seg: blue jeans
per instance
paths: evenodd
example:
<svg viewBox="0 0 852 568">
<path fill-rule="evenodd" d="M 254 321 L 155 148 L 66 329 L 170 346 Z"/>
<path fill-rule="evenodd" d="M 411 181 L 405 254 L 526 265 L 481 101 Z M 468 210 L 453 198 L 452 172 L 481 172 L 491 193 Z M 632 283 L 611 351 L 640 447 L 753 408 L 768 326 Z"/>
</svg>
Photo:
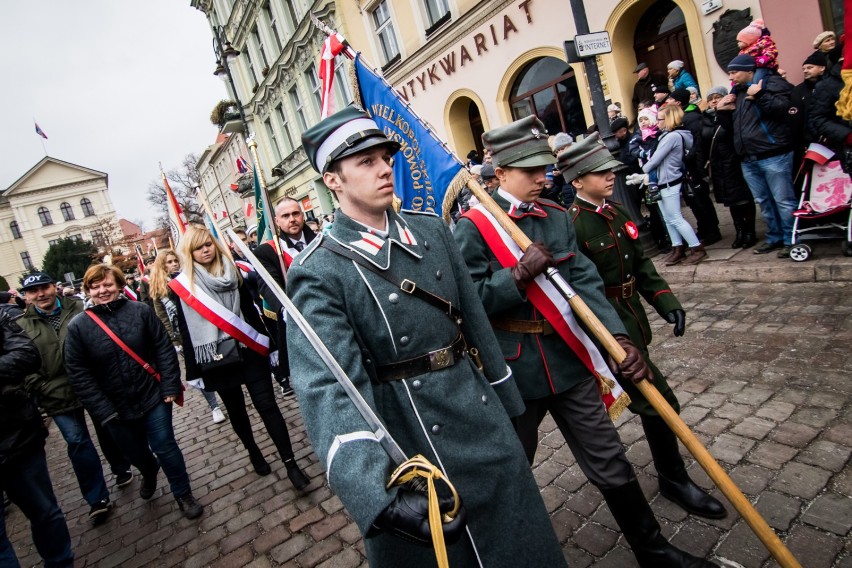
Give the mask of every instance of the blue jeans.
<svg viewBox="0 0 852 568">
<path fill-rule="evenodd" d="M 169 481 L 172 493 L 175 498 L 183 497 L 191 492 L 190 483 L 182 453 L 176 441 L 172 424 L 172 403 L 159 403 L 139 420 L 113 420 L 108 423 L 109 432 L 122 448 L 132 464 L 145 476 L 155 475 L 160 465 Z M 152 454 L 156 454 L 156 460 Z"/>
<path fill-rule="evenodd" d="M 85 500 L 91 506 L 110 497 L 104 477 L 100 457 L 95 447 L 86 425 L 84 412 L 82 408 L 63 414 L 53 415 L 53 420 L 67 444 L 67 452 L 81 491 Z"/>
<path fill-rule="evenodd" d="M 760 206 L 761 212 L 767 227 L 765 240 L 769 243 L 782 243 L 788 245 L 792 244 L 792 234 L 794 222 L 793 213 L 797 206 L 792 180 L 792 174 L 793 152 L 752 162 L 743 161 L 741 165 L 742 172 L 756 203 Z"/>
<path fill-rule="evenodd" d="M 0 487 L 21 510 L 30 521 L 33 542 L 38 552 L 44 561 L 45 568 L 73 568 L 73 555 L 70 536 L 64 516 L 58 505 L 50 480 L 43 446 L 37 443 L 30 450 L 0 465 Z M 6 533 L 5 520 L 5 508 L 0 498 L 0 565 L 4 568 L 19 568 L 19 563 Z"/>
<path fill-rule="evenodd" d="M 682 246 L 685 240 L 689 247 L 694 247 L 699 246 L 700 242 L 695 232 L 689 224 L 684 218 L 681 211 L 680 184 L 675 186 L 661 189 L 661 193 L 662 199 L 658 204 L 670 238 L 672 246 Z"/>
</svg>

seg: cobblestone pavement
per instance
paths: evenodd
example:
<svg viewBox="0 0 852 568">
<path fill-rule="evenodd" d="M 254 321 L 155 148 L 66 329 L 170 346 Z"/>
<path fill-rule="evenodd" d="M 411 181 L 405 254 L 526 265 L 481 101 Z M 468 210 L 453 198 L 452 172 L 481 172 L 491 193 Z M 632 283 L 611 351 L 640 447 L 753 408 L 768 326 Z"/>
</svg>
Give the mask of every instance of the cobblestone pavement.
<svg viewBox="0 0 852 568">
<path fill-rule="evenodd" d="M 775 284 L 731 283 L 676 286 L 688 314 L 687 336 L 675 339 L 659 318 L 653 317 L 658 335 L 651 354 L 668 375 L 684 408 L 682 416 L 806 568 L 852 567 L 852 468 L 848 467 L 852 442 L 852 358 L 848 355 L 852 334 L 852 283 Z M 92 528 L 57 431 L 52 426 L 48 446 L 49 464 L 55 487 L 71 531 L 78 566 L 187 566 L 269 566 L 341 568 L 366 566 L 358 532 L 324 482 L 322 468 L 309 447 L 295 400 L 280 400 L 300 462 L 313 480 L 310 492 L 296 496 L 279 461 L 269 477 L 257 477 L 228 423 L 213 425 L 202 396 L 192 390 L 184 408 L 175 410 L 176 433 L 186 458 L 195 494 L 207 508 L 200 521 L 183 520 L 161 475 L 156 497 L 146 502 L 138 498 L 138 480 L 124 490 L 111 489 L 115 509 L 106 524 Z M 599 492 L 586 481 L 551 420 L 544 422 L 534 473 L 571 567 L 630 567 L 636 565 Z M 667 535 L 677 545 L 727 566 L 775 567 L 767 552 L 736 512 L 717 522 L 690 517 L 658 494 L 651 457 L 638 420 L 628 415 L 619 420 L 619 431 L 646 494 Z M 38 565 L 23 515 L 13 507 L 7 518 L 8 531 L 24 567 Z M 688 458 L 690 472 L 701 486 L 713 486 L 698 465 Z M 263 450 L 270 458 L 274 449 L 265 434 L 258 434 Z"/>
</svg>

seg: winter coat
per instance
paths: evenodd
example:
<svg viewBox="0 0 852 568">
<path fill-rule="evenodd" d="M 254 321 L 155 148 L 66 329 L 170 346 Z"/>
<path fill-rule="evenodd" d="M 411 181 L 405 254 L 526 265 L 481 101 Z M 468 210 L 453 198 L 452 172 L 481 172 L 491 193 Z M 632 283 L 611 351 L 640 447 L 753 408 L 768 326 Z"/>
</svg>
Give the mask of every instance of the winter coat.
<svg viewBox="0 0 852 568">
<path fill-rule="evenodd" d="M 686 89 L 689 87 L 694 87 L 697 91 L 699 88 L 697 82 L 691 74 L 685 70 L 681 70 L 672 80 L 672 91 L 679 89 Z M 699 95 L 700 97 L 700 90 Z"/>
<path fill-rule="evenodd" d="M 840 65 L 834 65 L 831 69 L 817 85 L 812 94 L 808 111 L 808 128 L 813 137 L 831 149 L 837 154 L 837 158 L 841 158 L 845 142 L 852 130 L 852 122 L 839 118 L 835 105 L 844 86 L 844 82 L 840 76 Z"/>
<path fill-rule="evenodd" d="M 30 401 L 23 388 L 24 378 L 29 374 L 37 371 L 41 363 L 38 349 L 21 328 L 4 312 L 0 312 L 0 466 L 10 459 L 38 444 L 42 444 L 47 436 L 47 431 L 35 405 Z"/>
<path fill-rule="evenodd" d="M 776 44 L 770 35 L 763 35 L 754 43 L 741 50 L 739 53 L 750 55 L 755 58 L 756 67 L 777 70 L 778 66 L 777 60 L 778 54 L 778 50 Z"/>
<path fill-rule="evenodd" d="M 27 390 L 39 406 L 50 416 L 67 413 L 82 407 L 82 404 L 74 392 L 68 378 L 64 358 L 64 347 L 70 322 L 85 309 L 82 301 L 66 297 L 56 297 L 61 308 L 60 327 L 57 335 L 50 323 L 36 311 L 35 306 L 30 305 L 25 314 L 18 322 L 35 344 L 41 356 L 42 364 L 38 372 L 28 376 L 25 383 Z"/>
<path fill-rule="evenodd" d="M 679 128 L 670 132 L 664 131 L 659 135 L 657 147 L 649 159 L 643 166 L 643 172 L 648 173 L 657 170 L 657 183 L 661 185 L 674 182 L 683 177 L 684 166 L 683 155 L 691 149 L 693 142 L 692 135 L 687 129 Z"/>
<path fill-rule="evenodd" d="M 205 390 L 214 391 L 260 380 L 270 380 L 271 371 L 267 362 L 261 355 L 241 345 L 240 352 L 243 362 L 226 365 L 213 370 L 203 371 L 197 362 L 191 339 L 184 314 L 184 309 L 179 297 L 170 290 L 170 298 L 175 304 L 177 308 L 177 318 L 183 349 L 183 353 L 187 377 L 191 380 L 199 378 L 204 380 Z M 263 323 L 253 302 L 252 297 L 245 280 L 242 280 L 239 287 L 240 307 L 243 319 L 261 334 L 268 336 L 269 333 Z M 252 361 L 250 366 L 245 364 L 247 359 Z"/>
<path fill-rule="evenodd" d="M 770 72 L 763 80 L 763 87 L 755 96 L 753 100 L 747 100 L 747 86 L 735 85 L 732 91 L 736 96 L 736 108 L 732 110 L 718 110 L 719 118 L 725 128 L 733 133 L 735 151 L 743 159 L 759 160 L 784 154 L 792 150 L 793 140 L 789 125 L 790 96 L 793 86 L 779 75 Z"/>
<path fill-rule="evenodd" d="M 116 418 L 123 421 L 139 419 L 169 396 L 176 397 L 182 394 L 181 373 L 176 353 L 165 329 L 152 309 L 142 303 L 120 298 L 107 304 L 97 305 L 87 309 L 98 315 L 113 332 L 143 360 L 152 366 L 160 375 L 160 382 L 121 349 L 89 316 L 82 314 L 71 321 L 65 343 L 65 361 L 69 379 L 75 392 L 94 419 L 104 424 Z"/>
<path fill-rule="evenodd" d="M 732 133 L 724 128 L 718 118 L 718 114 L 709 109 L 702 114 L 702 128 L 701 133 L 706 161 L 703 165 L 708 170 L 717 202 L 722 203 L 726 206 L 743 204 L 754 199 L 743 176 L 740 161 L 734 149 Z"/>
</svg>

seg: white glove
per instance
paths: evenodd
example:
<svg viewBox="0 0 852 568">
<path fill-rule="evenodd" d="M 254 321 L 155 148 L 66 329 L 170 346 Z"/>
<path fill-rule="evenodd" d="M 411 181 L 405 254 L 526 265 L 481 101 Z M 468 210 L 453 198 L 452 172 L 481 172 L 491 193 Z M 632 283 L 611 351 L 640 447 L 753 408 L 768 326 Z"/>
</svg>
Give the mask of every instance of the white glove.
<svg viewBox="0 0 852 568">
<path fill-rule="evenodd" d="M 270 352 L 268 357 L 270 366 L 275 367 L 278 365 L 279 361 L 279 352 L 280 351 L 277 350 Z"/>
<path fill-rule="evenodd" d="M 198 389 L 199 390 L 203 390 L 205 386 L 204 382 L 202 378 L 195 378 L 197 379 L 187 380 L 187 384 L 194 388 Z"/>
<path fill-rule="evenodd" d="M 626 181 L 624 182 L 628 185 L 636 185 L 638 186 L 647 185 L 649 177 L 648 174 L 635 173 L 626 176 Z"/>
</svg>

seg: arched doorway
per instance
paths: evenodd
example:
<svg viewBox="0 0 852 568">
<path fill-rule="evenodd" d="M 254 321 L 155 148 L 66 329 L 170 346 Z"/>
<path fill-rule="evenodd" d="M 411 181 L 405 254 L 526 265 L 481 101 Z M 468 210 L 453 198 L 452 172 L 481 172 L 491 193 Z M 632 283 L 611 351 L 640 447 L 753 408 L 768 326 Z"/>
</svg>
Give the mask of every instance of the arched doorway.
<svg viewBox="0 0 852 568">
<path fill-rule="evenodd" d="M 451 144 L 456 153 L 460 158 L 464 158 L 470 150 L 476 150 L 479 155 L 483 155 L 483 147 L 481 137 L 487 126 L 481 114 L 480 103 L 471 92 L 465 89 L 454 93 L 449 100 L 445 118 L 450 137 Z"/>
<path fill-rule="evenodd" d="M 484 149 L 482 141 L 482 134 L 485 132 L 481 114 L 478 106 L 474 101 L 470 101 L 468 112 L 470 127 L 477 154 L 482 157 L 484 153 Z"/>
<path fill-rule="evenodd" d="M 520 72 L 511 87 L 509 101 L 513 121 L 534 114 L 543 122 L 549 133 L 565 132 L 575 135 L 585 133 L 586 126 L 576 78 L 573 70 L 565 61 L 552 57 L 541 57 L 530 62 Z"/>
<path fill-rule="evenodd" d="M 640 19 L 637 25 L 634 37 L 634 47 L 637 63 L 645 62 L 652 71 L 665 73 L 668 63 L 674 60 L 682 60 L 685 64 L 685 69 L 694 76 L 696 75 L 684 12 L 671 0 L 658 0 L 651 5 Z"/>
</svg>

